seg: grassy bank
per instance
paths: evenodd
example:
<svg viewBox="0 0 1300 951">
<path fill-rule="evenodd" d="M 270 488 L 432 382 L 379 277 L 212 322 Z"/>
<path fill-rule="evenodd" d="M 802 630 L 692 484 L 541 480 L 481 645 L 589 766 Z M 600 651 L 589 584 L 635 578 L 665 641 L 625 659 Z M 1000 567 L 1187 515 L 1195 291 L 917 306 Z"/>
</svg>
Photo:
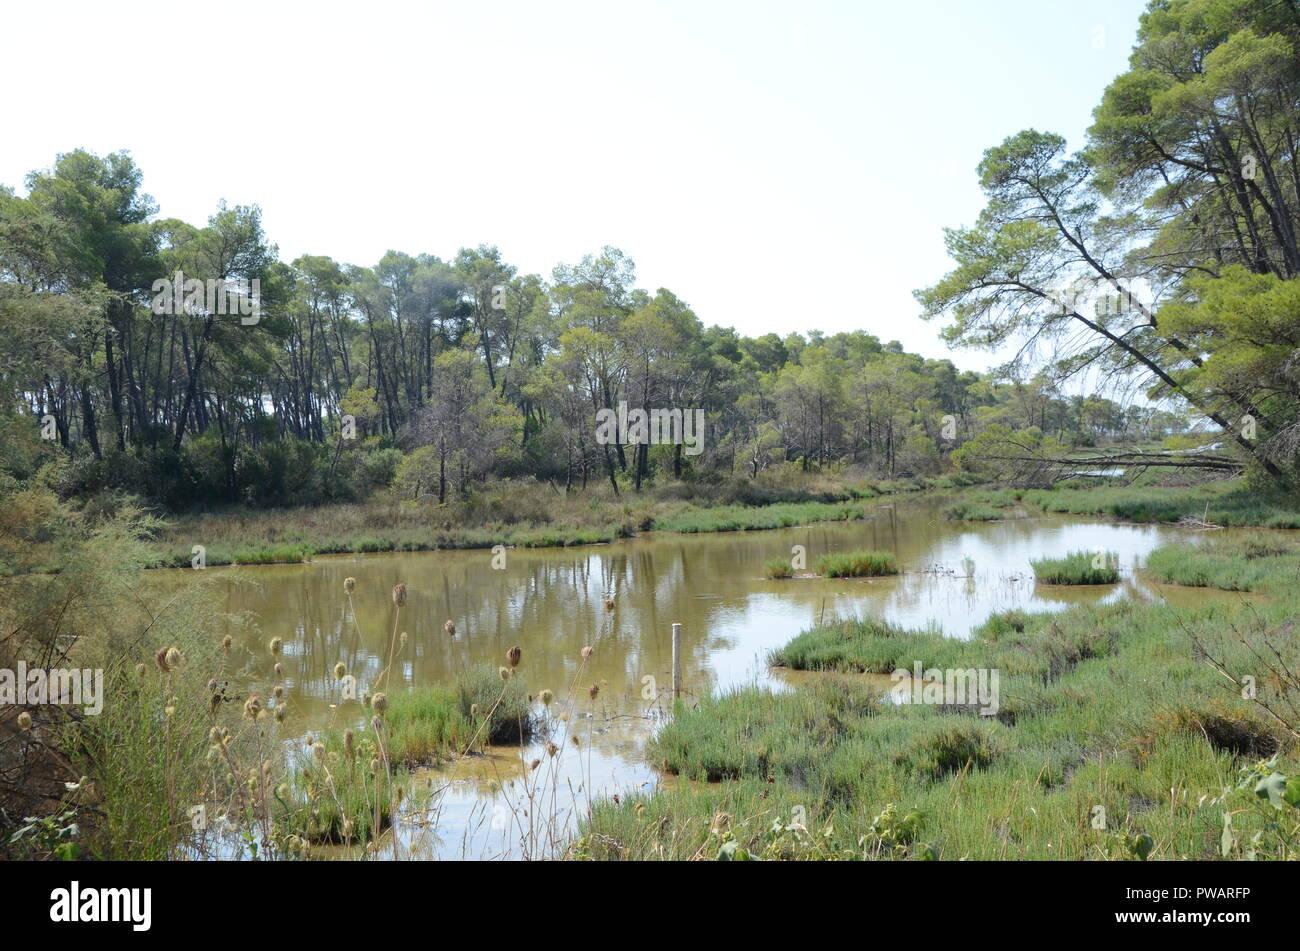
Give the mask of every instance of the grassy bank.
<svg viewBox="0 0 1300 951">
<path fill-rule="evenodd" d="M 1300 644 L 1291 633 L 1300 598 L 1292 595 L 1294 567 L 1289 554 L 1259 552 L 1260 584 L 1275 595 L 1265 605 L 1217 604 L 1186 611 L 1128 601 L 1039 615 L 1011 612 L 991 618 L 966 642 L 868 620 L 840 621 L 804 632 L 772 656 L 772 662 L 806 670 L 888 673 L 915 667 L 998 671 L 996 715 L 982 715 L 974 704 L 899 704 L 881 697 L 880 687 L 841 676 L 786 693 L 744 687 L 679 712 L 647 749 L 652 762 L 682 780 L 655 793 L 598 805 L 570 854 L 601 859 L 775 858 L 1110 859 L 1143 858 L 1294 857 L 1300 818 L 1296 755 Z M 1253 676 L 1258 693 L 1249 700 L 1215 665 L 1237 678 Z M 1281 723 L 1262 704 L 1285 714 Z"/>
<path fill-rule="evenodd" d="M 1213 539 L 1203 546 L 1187 545 L 1167 546 L 1153 551 L 1147 558 L 1145 572 L 1160 582 L 1230 591 L 1254 591 L 1266 586 L 1271 581 L 1282 581 L 1289 575 L 1291 582 L 1300 580 L 1300 549 L 1285 539 L 1258 537 Z"/>
<path fill-rule="evenodd" d="M 568 493 L 548 484 L 529 481 L 489 485 L 469 498 L 441 506 L 380 496 L 367 503 L 328 505 L 288 509 L 225 509 L 217 512 L 171 516 L 156 537 L 162 565 L 190 567 L 195 545 L 202 545 L 207 565 L 300 563 L 316 555 L 488 548 L 498 545 L 532 548 L 605 543 L 651 530 L 687 533 L 763 530 L 827 521 L 857 520 L 867 517 L 871 500 L 930 490 L 953 490 L 964 483 L 950 478 L 870 482 L 811 476 L 798 479 L 743 481 L 718 486 L 674 484 L 639 495 L 614 496 L 608 486 L 593 485 L 589 491 Z"/>
<path fill-rule="evenodd" d="M 1022 492 L 972 492 L 972 498 L 992 504 L 1025 504 L 1046 513 L 1113 517 L 1122 521 L 1145 523 L 1172 523 L 1189 518 L 1227 527 L 1300 528 L 1300 506 L 1295 499 L 1279 492 L 1258 490 L 1246 486 L 1241 479 L 1188 487 L 1142 486 L 1064 486 L 1049 490 L 1026 490 Z"/>
<path fill-rule="evenodd" d="M 1006 517 L 1005 513 L 990 505 L 972 501 L 962 501 L 946 509 L 944 513 L 946 518 L 953 520 L 966 521 L 999 521 Z"/>
</svg>

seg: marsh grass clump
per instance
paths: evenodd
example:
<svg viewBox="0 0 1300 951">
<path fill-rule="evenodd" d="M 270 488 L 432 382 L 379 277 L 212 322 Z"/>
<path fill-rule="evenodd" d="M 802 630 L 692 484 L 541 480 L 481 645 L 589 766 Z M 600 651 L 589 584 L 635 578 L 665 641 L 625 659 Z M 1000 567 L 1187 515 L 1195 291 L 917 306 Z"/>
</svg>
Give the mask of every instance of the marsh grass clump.
<svg viewBox="0 0 1300 951">
<path fill-rule="evenodd" d="M 973 636 L 991 641 L 995 641 L 1008 634 L 1023 634 L 1032 619 L 1032 615 L 1020 609 L 1011 609 L 992 614 L 985 622 L 974 629 Z"/>
<path fill-rule="evenodd" d="M 913 738 L 907 747 L 895 754 L 895 762 L 905 768 L 933 781 L 965 769 L 983 769 L 993 761 L 995 753 L 990 738 L 990 727 L 980 723 L 945 724 L 945 725 Z"/>
<path fill-rule="evenodd" d="M 371 700 L 371 707 L 377 713 L 385 751 L 392 767 L 415 768 L 438 764 L 464 751 L 469 742 L 513 745 L 532 736 L 536 727 L 524 684 L 517 676 L 504 681 L 485 668 L 468 675 L 453 685 L 430 685 L 390 694 L 378 693 Z M 348 729 L 329 731 L 322 739 L 327 753 L 338 751 L 350 756 L 363 735 L 376 736 L 373 726 L 367 734 L 353 734 L 353 745 L 347 742 Z M 485 728 L 482 720 L 492 714 Z"/>
<path fill-rule="evenodd" d="M 945 518 L 950 520 L 967 521 L 999 521 L 1005 518 L 1005 514 L 992 506 L 970 501 L 962 501 L 948 507 L 944 512 Z"/>
<path fill-rule="evenodd" d="M 918 659 L 926 666 L 957 666 L 973 653 L 968 643 L 947 637 L 936 631 L 918 631 L 901 628 L 877 618 L 866 618 L 832 622 L 802 633 L 782 648 L 772 651 L 768 658 L 770 665 L 802 670 L 888 674 L 899 668 L 910 670 Z"/>
<path fill-rule="evenodd" d="M 679 716 L 661 731 L 648 747 L 648 759 L 670 773 L 709 782 L 747 778 L 767 779 L 776 774 L 811 778 L 821 771 L 819 764 L 846 736 L 851 727 L 860 718 L 872 716 L 880 700 L 871 690 L 830 682 L 808 690 L 776 695 L 760 688 L 743 688 L 701 703 L 699 708 Z"/>
<path fill-rule="evenodd" d="M 394 765 L 412 768 L 436 764 L 453 754 L 472 732 L 471 719 L 460 710 L 459 694 L 455 688 L 441 685 L 433 685 L 396 693 L 389 697 L 384 717 L 385 741 L 389 757 Z"/>
<path fill-rule="evenodd" d="M 461 716 L 479 732 L 479 740 L 499 745 L 516 744 L 532 736 L 535 726 L 525 684 L 518 676 L 502 677 L 485 667 L 468 674 L 458 681 L 456 689 L 457 704 Z M 481 721 L 487 719 L 486 725 Z"/>
<path fill-rule="evenodd" d="M 894 556 L 889 552 L 859 550 L 851 552 L 828 554 L 820 557 L 814 567 L 818 574 L 831 578 L 872 577 L 898 574 L 898 570 Z"/>
<path fill-rule="evenodd" d="M 1226 709 L 1217 704 L 1206 708 L 1179 707 L 1171 714 L 1157 716 L 1157 723 L 1171 730 L 1201 736 L 1216 749 L 1233 755 L 1261 759 L 1271 756 L 1281 748 L 1281 742 L 1275 734 L 1275 729 L 1266 725 L 1257 717 L 1248 713 Z"/>
<path fill-rule="evenodd" d="M 276 826 L 281 837 L 297 836 L 310 843 L 321 845 L 344 845 L 365 843 L 391 825 L 395 806 L 394 785 L 378 758 L 371 758 L 377 749 L 374 736 L 366 736 L 359 741 L 358 756 L 338 757 L 337 744 L 327 738 L 322 743 L 326 751 L 292 774 L 290 781 L 276 790 Z"/>
<path fill-rule="evenodd" d="M 763 577 L 771 580 L 788 579 L 793 577 L 794 569 L 790 560 L 785 558 L 774 558 L 763 564 L 762 571 Z"/>
<path fill-rule="evenodd" d="M 1118 582 L 1117 556 L 1113 553 L 1098 553 L 1078 551 L 1059 558 L 1046 558 L 1030 561 L 1038 583 L 1057 585 L 1104 585 Z"/>
<path fill-rule="evenodd" d="M 1217 539 L 1205 545 L 1172 545 L 1156 549 L 1148 556 L 1145 567 L 1147 573 L 1161 582 L 1231 591 L 1254 591 L 1294 581 L 1300 566 L 1300 551 L 1273 538 L 1249 536 L 1241 539 Z"/>
</svg>

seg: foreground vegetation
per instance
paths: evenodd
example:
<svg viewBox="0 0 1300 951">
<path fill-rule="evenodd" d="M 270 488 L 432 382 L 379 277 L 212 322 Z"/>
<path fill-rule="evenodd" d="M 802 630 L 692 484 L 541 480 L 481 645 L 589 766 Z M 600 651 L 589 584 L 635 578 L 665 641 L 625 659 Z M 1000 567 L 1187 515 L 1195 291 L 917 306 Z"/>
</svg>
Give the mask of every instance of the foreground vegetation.
<svg viewBox="0 0 1300 951">
<path fill-rule="evenodd" d="M 651 794 L 598 805 L 572 855 L 602 859 L 777 858 L 1101 859 L 1247 857 L 1296 858 L 1300 831 L 1300 781 L 1297 770 L 1300 644 L 1291 633 L 1296 609 L 1292 555 L 1260 554 L 1270 601 L 1254 607 L 1228 603 L 1188 611 L 1126 602 L 1038 615 L 998 614 L 962 641 L 867 620 L 836 621 L 803 633 L 773 655 L 771 662 L 805 670 L 884 674 L 915 668 L 996 669 L 1000 673 L 998 709 L 982 716 L 977 704 L 901 704 L 882 696 L 882 685 L 839 677 L 786 693 L 745 687 L 680 711 L 649 747 L 651 761 L 686 780 Z M 1225 674 L 1257 687 L 1255 695 L 1226 680 Z"/>
</svg>

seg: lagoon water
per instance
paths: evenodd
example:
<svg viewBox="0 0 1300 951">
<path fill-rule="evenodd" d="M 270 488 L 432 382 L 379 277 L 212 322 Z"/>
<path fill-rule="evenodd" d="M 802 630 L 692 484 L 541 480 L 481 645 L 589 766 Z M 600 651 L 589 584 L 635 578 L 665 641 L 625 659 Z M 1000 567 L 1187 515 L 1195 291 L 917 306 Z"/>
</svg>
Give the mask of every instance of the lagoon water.
<svg viewBox="0 0 1300 951">
<path fill-rule="evenodd" d="M 391 587 L 405 582 L 409 596 L 396 625 L 409 636 L 389 675 L 388 691 L 450 681 L 475 666 L 496 670 L 513 644 L 522 647 L 521 675 L 531 695 L 549 687 L 558 699 L 547 713 L 551 737 L 563 750 L 553 761 L 536 741 L 526 748 L 502 747 L 417 774 L 397 827 L 379 844 L 379 857 L 545 857 L 561 847 L 591 799 L 649 789 L 662 780 L 644 756 L 644 744 L 671 707 L 671 625 L 681 622 L 685 700 L 755 682 L 789 690 L 796 679 L 768 670 L 766 655 L 821 619 L 872 615 L 910 627 L 932 627 L 960 639 L 994 612 L 1015 608 L 1037 611 L 1126 597 L 1188 605 L 1227 594 L 1152 584 L 1139 570 L 1152 548 L 1197 534 L 1174 526 L 1136 526 L 1062 517 L 1014 518 L 989 524 L 946 521 L 939 502 L 919 499 L 870 509 L 868 520 L 756 532 L 688 535 L 657 533 L 608 545 L 507 551 L 504 567 L 494 567 L 491 550 L 328 557 L 306 565 L 219 569 L 236 654 L 237 686 L 267 691 L 274 661 L 264 646 L 273 635 L 285 639 L 286 745 L 299 752 L 307 734 L 330 725 L 363 725 L 367 716 L 357 702 L 344 700 L 331 668 L 341 659 L 364 690 L 385 666 L 394 620 Z M 904 573 L 891 578 L 765 580 L 761 566 L 803 545 L 810 567 L 821 554 L 863 548 L 892 551 Z M 1063 588 L 1035 585 L 1029 559 L 1081 550 L 1117 551 L 1123 580 L 1112 586 Z M 543 767 L 528 775 L 525 763 L 541 757 Z M 580 653 L 584 644 L 596 648 L 584 666 Z M 342 582 L 356 578 L 350 604 Z M 442 626 L 450 618 L 457 628 L 454 638 Z M 600 687 L 596 701 L 588 698 L 591 683 Z M 534 792 L 530 811 L 524 787 Z"/>
</svg>

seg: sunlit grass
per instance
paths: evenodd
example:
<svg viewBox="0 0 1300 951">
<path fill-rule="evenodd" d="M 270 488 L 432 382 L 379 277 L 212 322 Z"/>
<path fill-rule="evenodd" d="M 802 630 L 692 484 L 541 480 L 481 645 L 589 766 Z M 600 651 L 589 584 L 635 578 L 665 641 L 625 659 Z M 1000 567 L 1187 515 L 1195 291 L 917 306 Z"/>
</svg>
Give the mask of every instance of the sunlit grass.
<svg viewBox="0 0 1300 951">
<path fill-rule="evenodd" d="M 899 573 L 894 556 L 887 552 L 859 550 L 845 553 L 832 553 L 820 557 L 815 564 L 815 571 L 819 574 L 832 578 L 866 577 L 891 575 Z"/>
<path fill-rule="evenodd" d="M 780 579 L 787 579 L 793 577 L 794 569 L 790 560 L 785 558 L 774 558 L 764 564 L 762 570 L 763 577 L 773 580 Z"/>
<path fill-rule="evenodd" d="M 1112 553 L 1095 553 L 1083 551 L 1071 553 L 1063 557 L 1032 560 L 1031 564 L 1037 581 L 1044 584 L 1063 585 L 1101 585 L 1117 583 L 1120 574 L 1115 566 L 1116 556 Z"/>
<path fill-rule="evenodd" d="M 963 501 L 948 507 L 944 513 L 946 518 L 954 520 L 969 521 L 997 521 L 1006 518 L 1005 513 L 989 505 L 968 501 Z"/>
</svg>

